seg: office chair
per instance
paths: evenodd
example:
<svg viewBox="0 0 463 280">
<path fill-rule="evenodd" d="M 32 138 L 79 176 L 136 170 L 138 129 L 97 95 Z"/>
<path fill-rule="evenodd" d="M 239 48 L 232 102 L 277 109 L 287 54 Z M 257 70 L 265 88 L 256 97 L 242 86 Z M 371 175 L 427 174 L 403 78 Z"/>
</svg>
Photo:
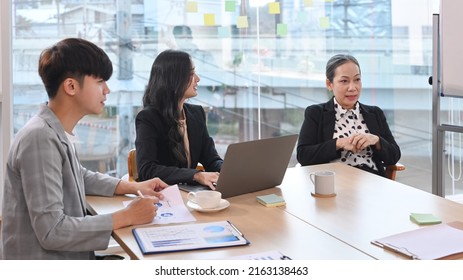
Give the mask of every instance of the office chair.
<svg viewBox="0 0 463 280">
<path fill-rule="evenodd" d="M 405 166 L 402 164 L 398 163 L 394 165 L 390 165 L 386 166 L 386 171 L 385 169 L 386 175 L 386 177 L 390 179 L 395 181 L 396 179 L 396 173 L 397 171 L 401 171 L 405 170 Z"/>
<path fill-rule="evenodd" d="M 128 154 L 128 181 L 134 181 L 138 182 L 139 177 L 136 163 L 136 149 L 131 149 Z"/>
<path fill-rule="evenodd" d="M 136 162 L 136 149 L 131 149 L 128 154 L 128 181 L 134 181 L 138 182 L 139 178 L 138 173 Z M 196 168 L 198 170 L 205 171 L 205 170 L 202 164 L 200 163 L 199 162 Z"/>
</svg>

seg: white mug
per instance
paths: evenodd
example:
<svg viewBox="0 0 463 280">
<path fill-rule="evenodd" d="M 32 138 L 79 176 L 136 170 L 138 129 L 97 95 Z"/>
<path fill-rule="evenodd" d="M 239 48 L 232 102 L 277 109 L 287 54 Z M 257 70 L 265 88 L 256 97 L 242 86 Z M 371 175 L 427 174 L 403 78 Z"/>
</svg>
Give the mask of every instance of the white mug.
<svg viewBox="0 0 463 280">
<path fill-rule="evenodd" d="M 207 190 L 203 190 L 205 191 L 189 192 L 186 198 L 190 201 L 196 204 L 202 208 L 205 209 L 211 209 L 216 208 L 220 205 L 221 199 L 221 193 L 217 191 Z"/>
<path fill-rule="evenodd" d="M 331 196 L 335 194 L 335 172 L 327 170 L 322 170 L 324 171 L 316 171 L 312 173 L 309 174 L 310 178 L 310 179 L 314 185 L 314 194 L 316 195 L 327 196 Z"/>
</svg>

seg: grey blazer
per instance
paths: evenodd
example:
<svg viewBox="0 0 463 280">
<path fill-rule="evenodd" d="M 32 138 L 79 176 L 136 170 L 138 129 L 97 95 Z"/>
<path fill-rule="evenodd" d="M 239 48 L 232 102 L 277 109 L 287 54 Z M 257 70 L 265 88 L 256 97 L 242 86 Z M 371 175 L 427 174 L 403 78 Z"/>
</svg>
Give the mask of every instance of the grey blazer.
<svg viewBox="0 0 463 280">
<path fill-rule="evenodd" d="M 60 122 L 47 105 L 42 105 L 39 113 L 30 120 L 17 134 L 10 150 L 7 163 L 4 190 L 2 234 L 3 259 L 94 259 L 94 250 L 99 250 L 107 248 L 112 230 L 112 218 L 110 214 L 93 216 L 86 216 L 86 206 L 85 195 L 90 194 L 108 196 L 112 196 L 118 183 L 119 179 L 90 171 L 81 166 L 74 154 L 70 143 Z"/>
</svg>

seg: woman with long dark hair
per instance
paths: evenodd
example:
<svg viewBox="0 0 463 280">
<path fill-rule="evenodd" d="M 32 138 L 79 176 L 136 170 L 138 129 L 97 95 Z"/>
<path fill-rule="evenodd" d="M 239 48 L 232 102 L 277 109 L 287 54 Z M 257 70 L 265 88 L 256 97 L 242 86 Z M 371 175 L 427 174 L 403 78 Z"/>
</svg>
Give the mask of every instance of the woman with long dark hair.
<svg viewBox="0 0 463 280">
<path fill-rule="evenodd" d="M 218 177 L 223 161 L 216 151 L 215 145 L 207 130 L 205 112 L 202 106 L 185 103 L 188 99 L 197 96 L 197 88 L 200 78 L 195 72 L 194 65 L 189 54 L 185 52 L 176 50 L 167 50 L 160 53 L 156 58 L 152 66 L 149 80 L 143 98 L 143 110 L 136 116 L 136 154 L 139 179 L 143 181 L 151 178 L 158 177 L 169 184 L 186 183 L 197 183 L 208 186 L 213 189 Z M 200 171 L 195 168 L 199 162 L 204 166 L 205 172 Z"/>
</svg>

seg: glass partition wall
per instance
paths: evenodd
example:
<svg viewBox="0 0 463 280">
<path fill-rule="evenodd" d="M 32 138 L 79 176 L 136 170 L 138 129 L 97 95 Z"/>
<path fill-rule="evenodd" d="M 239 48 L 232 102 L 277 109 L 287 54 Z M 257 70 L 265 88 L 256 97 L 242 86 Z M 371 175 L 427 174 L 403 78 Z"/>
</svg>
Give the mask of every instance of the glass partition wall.
<svg viewBox="0 0 463 280">
<path fill-rule="evenodd" d="M 109 82 L 111 92 L 102 115 L 85 117 L 76 128 L 75 133 L 79 139 L 77 146 L 83 165 L 121 178 L 127 171 L 127 153 L 134 145 L 135 135 L 134 118 L 142 106 L 142 97 L 152 63 L 157 54 L 168 48 L 184 49 L 193 57 L 197 72 L 201 79 L 197 96 L 188 102 L 202 105 L 207 113 L 208 127 L 222 156 L 230 143 L 297 133 L 302 123 L 305 108 L 309 105 L 326 101 L 331 97 L 325 87 L 324 67 L 328 58 L 337 53 L 348 53 L 357 57 L 362 67 L 363 91 L 360 102 L 379 106 L 385 111 L 392 131 L 402 149 L 402 162 L 407 169 L 399 174 L 396 180 L 431 192 L 431 86 L 426 82 L 431 74 L 432 54 L 432 14 L 438 12 L 438 0 L 388 1 L 358 0 L 195 0 L 158 0 L 154 1 L 132 0 L 62 0 L 22 1 L 12 1 L 13 27 L 13 114 L 15 133 L 36 112 L 39 104 L 46 101 L 47 97 L 37 73 L 38 56 L 43 49 L 65 37 L 80 37 L 93 41 L 105 50 L 112 60 L 115 72 Z M 294 151 L 290 166 L 297 164 Z M 461 181 L 454 181 L 457 191 Z"/>
</svg>

